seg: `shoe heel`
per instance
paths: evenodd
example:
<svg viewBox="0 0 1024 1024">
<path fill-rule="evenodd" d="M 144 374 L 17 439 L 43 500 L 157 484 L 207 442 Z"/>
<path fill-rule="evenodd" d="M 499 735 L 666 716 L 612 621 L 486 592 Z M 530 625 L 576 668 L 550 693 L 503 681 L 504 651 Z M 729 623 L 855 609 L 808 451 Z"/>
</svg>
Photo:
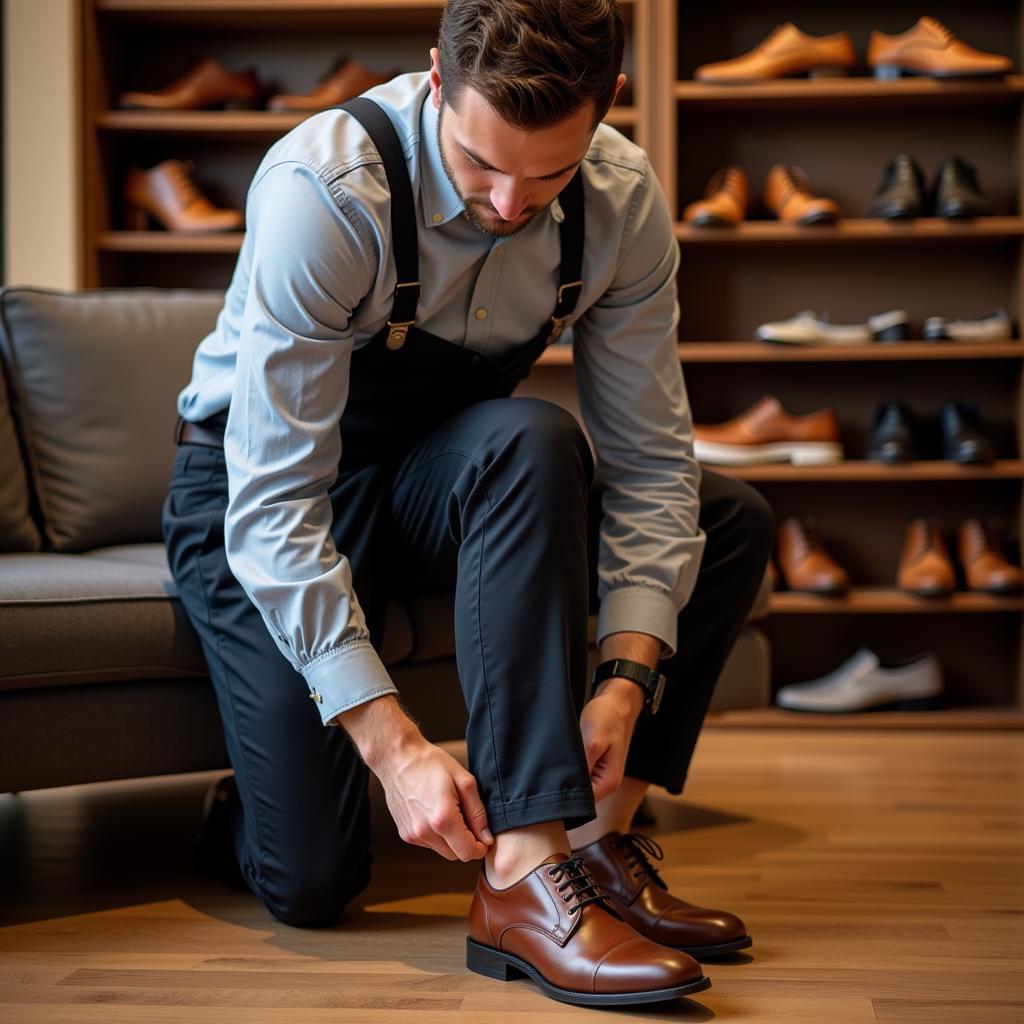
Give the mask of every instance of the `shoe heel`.
<svg viewBox="0 0 1024 1024">
<path fill-rule="evenodd" d="M 846 77 L 848 74 L 847 68 L 840 66 L 820 66 L 809 70 L 809 78 L 813 79 L 824 78 Z"/>
<path fill-rule="evenodd" d="M 523 972 L 514 967 L 504 958 L 500 952 L 482 945 L 467 936 L 467 944 L 466 965 L 468 969 L 482 975 L 497 980 L 506 981 L 522 976 Z"/>
<path fill-rule="evenodd" d="M 886 64 L 878 64 L 873 70 L 873 75 L 876 79 L 885 80 L 892 80 L 901 78 L 903 73 L 900 65 Z"/>
<path fill-rule="evenodd" d="M 132 203 L 126 203 L 123 217 L 124 229 L 130 231 L 146 231 L 149 227 L 149 221 L 147 212 L 144 208 Z"/>
</svg>

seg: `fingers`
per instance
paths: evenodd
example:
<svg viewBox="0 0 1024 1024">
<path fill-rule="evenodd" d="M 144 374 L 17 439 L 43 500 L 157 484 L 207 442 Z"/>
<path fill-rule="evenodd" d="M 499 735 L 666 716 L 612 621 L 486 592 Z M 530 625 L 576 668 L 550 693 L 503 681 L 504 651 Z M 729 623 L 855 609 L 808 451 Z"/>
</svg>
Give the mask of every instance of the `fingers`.
<svg viewBox="0 0 1024 1024">
<path fill-rule="evenodd" d="M 486 845 L 493 844 L 494 838 L 488 827 L 487 814 L 479 795 L 475 778 L 469 772 L 456 774 L 453 778 L 459 797 L 463 818 L 475 838 Z"/>
</svg>

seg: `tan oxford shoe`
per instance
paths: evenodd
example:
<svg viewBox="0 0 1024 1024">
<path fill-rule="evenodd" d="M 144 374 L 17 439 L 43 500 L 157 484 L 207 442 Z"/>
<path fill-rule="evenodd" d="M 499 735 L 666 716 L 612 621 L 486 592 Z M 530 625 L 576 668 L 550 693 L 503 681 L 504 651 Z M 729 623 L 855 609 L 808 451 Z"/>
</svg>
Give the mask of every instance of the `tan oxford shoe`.
<svg viewBox="0 0 1024 1024">
<path fill-rule="evenodd" d="M 467 968 L 502 982 L 523 974 L 531 978 L 550 998 L 579 1005 L 607 1005 L 657 1002 L 706 990 L 711 984 L 696 961 L 683 952 L 644 938 L 611 904 L 581 858 L 556 853 L 513 885 L 499 889 L 492 887 L 482 868 L 470 907 L 467 946 Z"/>
<path fill-rule="evenodd" d="M 752 50 L 738 58 L 704 65 L 697 68 L 695 76 L 699 81 L 722 83 L 758 81 L 808 73 L 814 76 L 843 74 L 855 64 L 855 55 L 851 39 L 847 31 L 820 37 L 806 35 L 791 22 L 777 27 L 770 36 Z"/>
<path fill-rule="evenodd" d="M 968 589 L 997 595 L 1020 593 L 1024 584 L 1024 576 L 1020 568 L 1010 563 L 1004 554 L 998 530 L 994 524 L 984 524 L 976 517 L 963 522 L 958 529 L 958 553 Z"/>
<path fill-rule="evenodd" d="M 764 190 L 764 203 L 768 210 L 782 221 L 801 225 L 832 224 L 839 218 L 839 208 L 833 199 L 813 195 L 806 174 L 801 168 L 779 164 L 772 167 L 767 177 Z"/>
<path fill-rule="evenodd" d="M 242 227 L 244 220 L 241 211 L 217 208 L 201 193 L 191 176 L 194 166 L 193 162 L 169 159 L 148 170 L 142 170 L 136 167 L 129 168 L 123 187 L 123 197 L 125 204 L 125 228 L 129 230 L 146 230 L 150 216 L 168 230 L 190 232 L 215 232 L 236 230 Z"/>
<path fill-rule="evenodd" d="M 735 165 L 717 170 L 707 185 L 703 198 L 688 205 L 684 212 L 684 220 L 697 227 L 716 226 L 733 226 L 742 221 L 746 215 L 749 199 L 749 185 L 743 170 Z"/>
<path fill-rule="evenodd" d="M 903 34 L 890 36 L 874 30 L 871 35 L 868 52 L 868 63 L 877 78 L 896 78 L 904 74 L 944 77 L 1003 75 L 1013 71 L 1013 64 L 1009 57 L 978 51 L 960 41 L 943 23 L 924 15 L 913 27 Z"/>
<path fill-rule="evenodd" d="M 784 582 L 789 590 L 808 593 L 828 595 L 842 595 L 849 590 L 849 578 L 846 572 L 834 559 L 826 549 L 813 523 L 791 517 L 781 524 L 778 531 L 777 558 Z"/>
<path fill-rule="evenodd" d="M 342 58 L 312 91 L 302 94 L 279 94 L 272 97 L 268 103 L 268 109 L 276 111 L 314 112 L 343 103 L 375 86 L 385 83 L 399 73 L 396 69 L 385 75 L 380 75 L 369 70 L 356 60 Z"/>
<path fill-rule="evenodd" d="M 903 591 L 922 597 L 945 597 L 954 591 L 956 584 L 955 571 L 943 536 L 940 520 L 934 519 L 917 518 L 908 525 L 898 568 L 897 585 Z"/>
<path fill-rule="evenodd" d="M 180 78 L 156 92 L 126 91 L 118 97 L 118 106 L 124 108 L 177 111 L 208 109 L 219 106 L 228 109 L 254 109 L 259 105 L 260 87 L 252 68 L 236 73 L 229 71 L 213 58 L 206 58 Z"/>
</svg>

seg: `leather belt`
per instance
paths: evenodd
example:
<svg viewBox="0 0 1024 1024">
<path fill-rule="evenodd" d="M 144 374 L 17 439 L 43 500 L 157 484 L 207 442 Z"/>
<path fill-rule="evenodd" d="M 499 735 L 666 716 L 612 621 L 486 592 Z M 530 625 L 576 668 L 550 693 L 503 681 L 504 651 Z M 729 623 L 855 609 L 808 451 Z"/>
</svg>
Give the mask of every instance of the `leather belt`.
<svg viewBox="0 0 1024 1024">
<path fill-rule="evenodd" d="M 185 420 L 179 416 L 175 427 L 175 440 L 177 444 L 187 443 L 204 445 L 217 448 L 223 448 L 223 433 L 204 426 L 200 423 L 196 423 Z"/>
</svg>

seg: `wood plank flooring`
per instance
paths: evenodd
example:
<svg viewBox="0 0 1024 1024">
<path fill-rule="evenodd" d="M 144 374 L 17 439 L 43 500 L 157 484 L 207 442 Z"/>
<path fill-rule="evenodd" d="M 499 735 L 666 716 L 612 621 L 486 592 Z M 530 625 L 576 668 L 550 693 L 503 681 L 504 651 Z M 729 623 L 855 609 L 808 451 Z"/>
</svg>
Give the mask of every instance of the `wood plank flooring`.
<svg viewBox="0 0 1024 1024">
<path fill-rule="evenodd" d="M 696 998 L 639 1010 L 590 1010 L 553 1003 L 525 979 L 503 985 L 465 971 L 465 916 L 477 866 L 450 863 L 398 840 L 378 790 L 374 792 L 374 881 L 335 928 L 308 931 L 277 923 L 252 896 L 189 875 L 188 852 L 209 776 L 187 776 L 0 796 L 0 1020 L 5 1024 L 47 1022 L 244 1024 L 326 1022 L 526 1022 L 538 1024 L 599 1018 L 698 1021 L 929 1024 L 1014 1024 L 1024 1020 L 1024 743 L 1015 733 L 783 730 L 706 730 L 683 797 L 653 794 L 658 823 L 648 831 L 666 848 L 663 874 L 674 892 L 694 902 L 727 908 L 743 916 L 755 941 L 748 953 L 704 966 L 714 986 Z"/>
</svg>

